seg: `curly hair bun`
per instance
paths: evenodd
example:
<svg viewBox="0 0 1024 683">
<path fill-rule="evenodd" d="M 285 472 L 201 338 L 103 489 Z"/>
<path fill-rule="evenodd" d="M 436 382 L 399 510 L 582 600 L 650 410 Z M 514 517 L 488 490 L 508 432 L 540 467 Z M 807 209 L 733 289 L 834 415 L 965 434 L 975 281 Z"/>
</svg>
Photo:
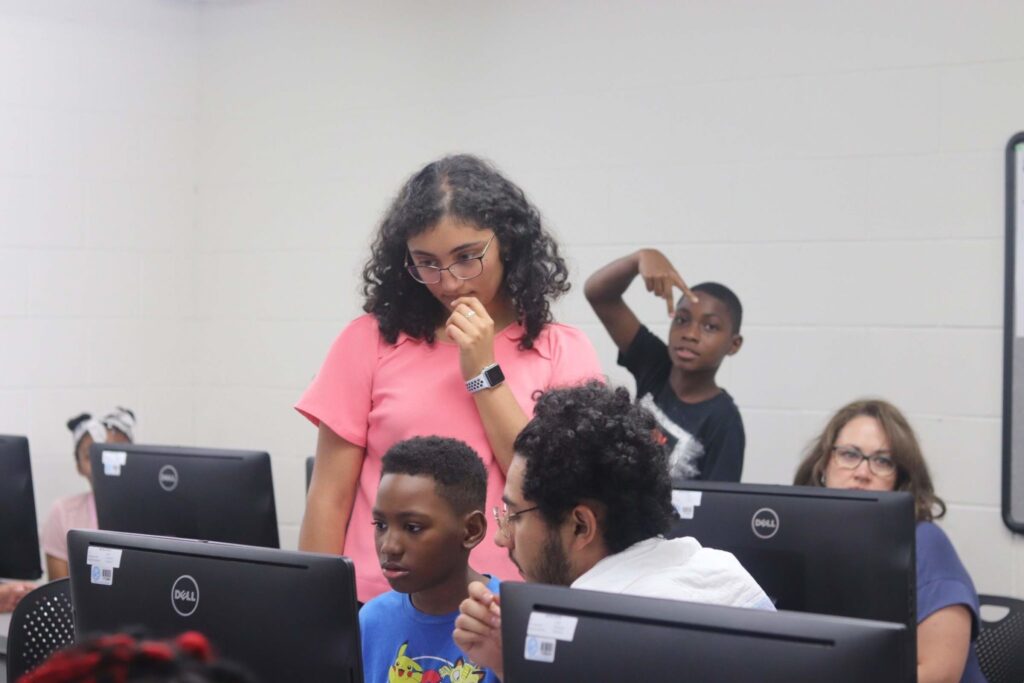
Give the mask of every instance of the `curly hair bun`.
<svg viewBox="0 0 1024 683">
<path fill-rule="evenodd" d="M 655 421 L 649 412 L 633 403 L 625 388 L 609 388 L 596 380 L 579 386 L 550 390 L 539 397 L 534 410 L 534 417 L 515 440 L 515 452 L 527 460 L 523 483 L 523 495 L 538 506 L 550 524 L 560 523 L 574 506 L 583 501 L 596 501 L 606 508 L 603 533 L 605 542 L 611 552 L 618 552 L 641 540 L 666 532 L 675 516 L 671 501 L 671 485 L 665 450 L 656 443 L 654 436 Z"/>
</svg>

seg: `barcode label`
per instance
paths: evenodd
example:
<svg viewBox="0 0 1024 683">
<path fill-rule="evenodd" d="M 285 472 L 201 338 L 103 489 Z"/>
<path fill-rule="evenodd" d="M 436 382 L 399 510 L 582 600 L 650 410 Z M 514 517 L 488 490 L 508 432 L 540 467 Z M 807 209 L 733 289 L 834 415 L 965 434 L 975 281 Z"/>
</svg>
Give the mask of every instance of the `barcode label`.
<svg viewBox="0 0 1024 683">
<path fill-rule="evenodd" d="M 526 660 L 550 663 L 554 661 L 556 649 L 556 640 L 553 638 L 527 635 L 525 642 L 525 649 L 524 656 Z"/>
<path fill-rule="evenodd" d="M 92 565 L 91 568 L 90 575 L 91 583 L 101 585 L 112 585 L 113 577 L 113 568 L 99 565 Z"/>
</svg>

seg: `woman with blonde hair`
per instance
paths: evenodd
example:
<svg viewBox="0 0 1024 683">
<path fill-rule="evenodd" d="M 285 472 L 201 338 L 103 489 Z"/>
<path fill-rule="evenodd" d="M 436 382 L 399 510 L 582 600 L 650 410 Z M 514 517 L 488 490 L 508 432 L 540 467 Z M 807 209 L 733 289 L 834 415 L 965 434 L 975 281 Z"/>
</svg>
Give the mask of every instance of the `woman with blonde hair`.
<svg viewBox="0 0 1024 683">
<path fill-rule="evenodd" d="M 979 604 L 974 585 L 946 534 L 933 521 L 946 513 L 945 503 L 935 494 L 929 472 L 913 429 L 900 411 L 886 400 L 857 400 L 843 407 L 830 419 L 822 433 L 812 441 L 805 458 L 798 468 L 794 484 L 874 491 L 906 491 L 914 496 L 916 519 L 917 650 L 919 683 L 946 681 L 966 683 L 984 682 L 974 645 L 979 626 Z"/>
</svg>

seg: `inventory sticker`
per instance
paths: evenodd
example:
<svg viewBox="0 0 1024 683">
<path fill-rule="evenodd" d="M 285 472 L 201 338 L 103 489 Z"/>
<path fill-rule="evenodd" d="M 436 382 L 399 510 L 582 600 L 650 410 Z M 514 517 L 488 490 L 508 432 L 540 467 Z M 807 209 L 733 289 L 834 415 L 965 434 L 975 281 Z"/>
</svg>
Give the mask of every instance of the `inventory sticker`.
<svg viewBox="0 0 1024 683">
<path fill-rule="evenodd" d="M 99 565 L 91 565 L 90 580 L 92 584 L 105 585 L 109 586 L 112 585 L 113 575 L 113 568 L 109 567 L 102 567 Z"/>
<path fill-rule="evenodd" d="M 527 629 L 527 635 L 546 639 L 561 640 L 569 642 L 573 640 L 578 621 L 577 617 L 535 611 L 530 613 Z"/>
<path fill-rule="evenodd" d="M 102 452 L 102 463 L 104 467 L 104 474 L 107 476 L 120 476 L 122 467 L 126 464 L 127 453 L 123 451 L 105 451 Z"/>
<path fill-rule="evenodd" d="M 672 504 L 682 519 L 693 519 L 696 507 L 700 506 L 702 497 L 702 491 L 680 490 L 672 490 Z"/>
<path fill-rule="evenodd" d="M 556 639 L 529 635 L 527 635 L 525 642 L 524 658 L 529 661 L 534 661 L 550 663 L 554 662 L 556 649 Z"/>
<path fill-rule="evenodd" d="M 122 549 L 107 548 L 96 546 L 89 546 L 86 561 L 90 569 L 90 583 L 100 585 L 112 585 L 113 579 L 113 570 L 120 567 Z"/>
</svg>

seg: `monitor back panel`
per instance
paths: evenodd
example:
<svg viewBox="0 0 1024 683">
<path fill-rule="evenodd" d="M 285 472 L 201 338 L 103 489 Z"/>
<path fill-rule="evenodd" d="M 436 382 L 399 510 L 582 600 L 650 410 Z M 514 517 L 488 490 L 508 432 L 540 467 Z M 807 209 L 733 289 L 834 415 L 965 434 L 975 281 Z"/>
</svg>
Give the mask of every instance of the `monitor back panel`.
<svg viewBox="0 0 1024 683">
<path fill-rule="evenodd" d="M 347 558 L 232 545 L 104 532 L 72 531 L 69 535 L 69 566 L 77 637 L 140 628 L 154 637 L 170 637 L 194 629 L 206 635 L 221 655 L 247 668 L 262 681 L 362 681 L 353 565 Z M 89 546 L 119 551 L 116 568 L 102 562 L 90 564 Z"/>
<path fill-rule="evenodd" d="M 905 683 L 915 675 L 905 648 L 906 638 L 904 625 L 800 613 L 768 612 L 533 585 L 507 583 L 502 585 L 502 626 L 506 683 L 550 683 L 570 681 L 686 681 L 742 683 L 787 683 L 826 680 L 830 683 Z M 567 617 L 576 621 L 571 635 L 562 620 Z M 559 631 L 560 637 L 537 635 Z"/>
<path fill-rule="evenodd" d="M 684 518 L 676 523 L 670 536 L 694 536 L 702 545 L 732 552 L 774 601 L 778 609 L 898 622 L 913 627 L 916 623 L 915 522 L 912 496 L 904 493 L 873 493 L 802 487 L 693 482 L 673 495 Z M 699 493 L 699 504 L 693 505 L 694 499 L 686 491 Z"/>
<path fill-rule="evenodd" d="M 29 448 L 27 439 L 22 436 L 0 435 L 0 577 L 30 580 L 40 578 L 42 570 Z"/>
<path fill-rule="evenodd" d="M 98 520 L 101 529 L 135 533 L 178 537 L 277 548 L 279 541 L 272 478 L 269 455 L 261 452 L 119 444 L 94 444 L 90 451 Z"/>
</svg>

